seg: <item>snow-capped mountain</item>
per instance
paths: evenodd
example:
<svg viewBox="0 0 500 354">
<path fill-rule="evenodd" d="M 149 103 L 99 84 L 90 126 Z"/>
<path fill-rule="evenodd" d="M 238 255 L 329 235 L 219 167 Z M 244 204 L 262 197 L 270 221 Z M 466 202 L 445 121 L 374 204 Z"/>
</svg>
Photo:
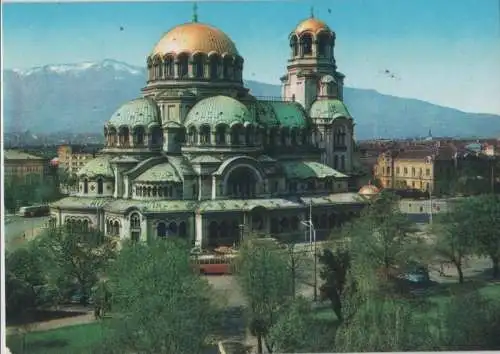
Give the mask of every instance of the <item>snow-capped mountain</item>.
<svg viewBox="0 0 500 354">
<path fill-rule="evenodd" d="M 101 132 L 105 122 L 119 106 L 127 101 L 140 96 L 140 90 L 146 83 L 146 70 L 142 67 L 138 67 L 114 60 L 108 59 L 100 62 L 87 62 L 74 64 L 52 65 L 20 70 L 4 70 L 4 128 L 6 132 L 19 132 L 28 130 L 34 133 L 64 132 Z M 345 88 L 345 100 L 356 122 L 356 135 L 360 140 L 376 137 L 403 137 L 426 136 L 429 128 L 435 136 L 500 136 L 500 117 L 495 115 L 467 113 L 417 100 L 384 95 L 372 90 Z M 250 81 L 245 81 L 246 85 L 255 96 L 280 96 L 280 86 Z"/>
<path fill-rule="evenodd" d="M 74 64 L 68 64 L 48 65 L 26 69 L 13 69 L 11 70 L 22 77 L 44 73 L 65 74 L 73 75 L 85 73 L 89 70 L 97 70 L 110 69 L 119 72 L 124 72 L 133 75 L 143 75 L 143 68 L 137 67 L 118 61 L 111 59 L 106 59 L 100 62 L 85 62 Z"/>
</svg>

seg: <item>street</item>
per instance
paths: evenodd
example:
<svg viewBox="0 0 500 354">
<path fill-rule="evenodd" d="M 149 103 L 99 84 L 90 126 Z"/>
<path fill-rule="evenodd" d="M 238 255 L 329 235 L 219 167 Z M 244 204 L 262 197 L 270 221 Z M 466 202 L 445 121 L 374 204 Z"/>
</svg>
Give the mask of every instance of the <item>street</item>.
<svg viewBox="0 0 500 354">
<path fill-rule="evenodd" d="M 36 233 L 43 225 L 49 221 L 49 216 L 35 217 L 23 217 L 16 215 L 6 215 L 4 221 L 5 219 L 5 247 L 8 249 L 12 242 L 17 239 L 22 238 L 24 234 L 29 238 L 33 237 Z"/>
</svg>

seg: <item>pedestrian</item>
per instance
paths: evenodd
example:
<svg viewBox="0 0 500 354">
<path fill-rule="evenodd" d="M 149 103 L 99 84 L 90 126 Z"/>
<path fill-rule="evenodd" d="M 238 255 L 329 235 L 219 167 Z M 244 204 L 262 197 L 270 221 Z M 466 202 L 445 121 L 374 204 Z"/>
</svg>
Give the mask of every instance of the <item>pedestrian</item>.
<svg viewBox="0 0 500 354">
<path fill-rule="evenodd" d="M 26 237 L 26 233 L 23 233 L 23 238 L 25 241 Z"/>
</svg>

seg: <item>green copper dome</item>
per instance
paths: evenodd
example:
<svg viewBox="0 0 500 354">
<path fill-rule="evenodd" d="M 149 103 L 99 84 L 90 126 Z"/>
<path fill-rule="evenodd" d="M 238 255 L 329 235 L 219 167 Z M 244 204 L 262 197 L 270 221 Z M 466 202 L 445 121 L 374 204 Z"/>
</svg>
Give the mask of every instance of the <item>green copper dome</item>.
<svg viewBox="0 0 500 354">
<path fill-rule="evenodd" d="M 312 105 L 310 109 L 310 114 L 311 118 L 335 119 L 343 117 L 344 118 L 352 118 L 346 106 L 342 101 L 335 99 L 320 99 L 315 101 Z"/>
<path fill-rule="evenodd" d="M 109 178 L 114 178 L 114 172 L 110 163 L 110 159 L 106 156 L 98 156 L 88 162 L 78 171 L 77 175 L 82 177 L 84 176 L 90 178 L 100 177 Z"/>
<path fill-rule="evenodd" d="M 203 125 L 207 125 L 214 127 L 220 124 L 225 124 L 229 126 L 236 124 L 243 124 L 247 123 L 257 125 L 257 122 L 244 104 L 230 97 L 220 95 L 203 99 L 194 105 L 187 115 L 184 125 L 187 127 L 194 126 L 199 127 Z"/>
<path fill-rule="evenodd" d="M 149 125 L 156 124 L 160 124 L 161 122 L 158 106 L 156 104 L 152 99 L 146 98 L 139 98 L 128 102 L 121 106 L 111 117 L 108 124 L 117 128 L 121 126 L 133 127 L 140 126 L 148 127 Z"/>
</svg>

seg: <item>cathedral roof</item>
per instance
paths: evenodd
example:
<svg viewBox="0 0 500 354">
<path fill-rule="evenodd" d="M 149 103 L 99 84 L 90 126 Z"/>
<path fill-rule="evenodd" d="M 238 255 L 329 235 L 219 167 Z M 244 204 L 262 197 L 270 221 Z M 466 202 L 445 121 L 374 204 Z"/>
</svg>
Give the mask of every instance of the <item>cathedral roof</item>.
<svg viewBox="0 0 500 354">
<path fill-rule="evenodd" d="M 269 127 L 277 126 L 291 128 L 305 128 L 307 125 L 307 117 L 305 112 L 300 104 L 296 102 L 272 101 L 258 101 L 256 107 L 256 112 L 261 123 Z"/>
<path fill-rule="evenodd" d="M 114 172 L 112 167 L 110 163 L 110 158 L 105 155 L 101 155 L 103 156 L 98 156 L 88 162 L 78 171 L 77 176 L 83 176 L 91 178 L 94 178 L 99 176 L 107 178 L 114 178 Z"/>
<path fill-rule="evenodd" d="M 182 181 L 177 172 L 175 168 L 169 162 L 165 162 L 154 166 L 147 170 L 137 177 L 134 181 L 137 182 L 180 182 Z"/>
<path fill-rule="evenodd" d="M 316 18 L 312 17 L 311 17 L 307 19 L 298 24 L 296 28 L 295 29 L 295 34 L 299 36 L 305 32 L 311 32 L 314 34 L 316 34 L 322 31 L 324 31 L 331 32 L 330 28 L 322 21 Z"/>
<path fill-rule="evenodd" d="M 184 125 L 187 127 L 194 126 L 199 127 L 205 125 L 214 127 L 220 124 L 224 124 L 230 126 L 236 124 L 243 124 L 241 125 L 252 124 L 257 125 L 257 122 L 245 105 L 233 98 L 226 96 L 219 95 L 206 98 L 196 103 L 188 113 Z"/>
<path fill-rule="evenodd" d="M 155 46 L 150 57 L 157 55 L 163 56 L 167 54 L 176 54 L 185 53 L 189 54 L 200 53 L 207 54 L 215 53 L 222 56 L 227 54 L 237 56 L 238 52 L 234 43 L 224 32 L 210 25 L 196 22 L 192 22 L 176 26 L 164 35 Z"/>
<path fill-rule="evenodd" d="M 310 114 L 311 118 L 325 118 L 334 119 L 343 117 L 344 118 L 352 118 L 345 104 L 341 101 L 337 99 L 317 99 L 312 105 L 310 109 Z"/>
<path fill-rule="evenodd" d="M 312 161 L 288 161 L 286 162 L 282 162 L 281 164 L 284 168 L 285 175 L 291 179 L 300 179 L 302 180 L 310 178 L 323 178 L 327 177 L 342 178 L 346 178 L 346 175 L 327 166 L 318 162 Z"/>
<path fill-rule="evenodd" d="M 154 124 L 160 124 L 161 121 L 158 107 L 152 99 L 148 98 L 138 98 L 124 104 L 113 114 L 107 124 L 116 128 L 123 126 L 131 128 L 138 126 L 147 127 Z"/>
</svg>

